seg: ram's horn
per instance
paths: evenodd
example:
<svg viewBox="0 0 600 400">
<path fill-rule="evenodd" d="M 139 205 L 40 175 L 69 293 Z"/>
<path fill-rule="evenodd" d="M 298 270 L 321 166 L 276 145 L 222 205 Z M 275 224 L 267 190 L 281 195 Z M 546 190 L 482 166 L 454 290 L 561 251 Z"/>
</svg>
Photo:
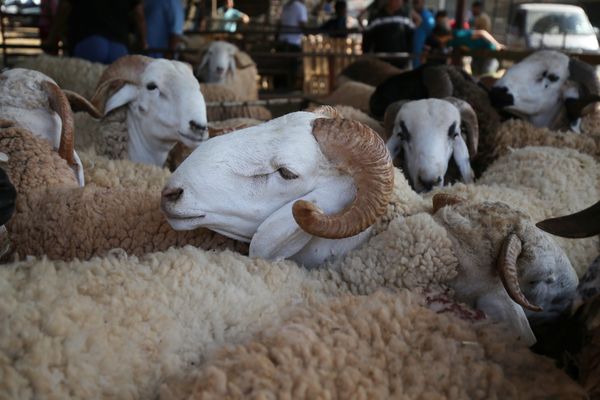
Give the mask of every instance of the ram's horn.
<svg viewBox="0 0 600 400">
<path fill-rule="evenodd" d="M 89 114 L 95 118 L 102 118 L 102 115 L 98 109 L 90 102 L 82 96 L 75 92 L 68 90 L 63 90 L 70 104 L 71 108 L 73 112 L 85 112 Z"/>
<path fill-rule="evenodd" d="M 584 238 L 600 234 L 600 201 L 590 207 L 576 213 L 565 216 L 545 220 L 536 224 L 537 227 L 552 234 L 568 238 Z"/>
<path fill-rule="evenodd" d="M 319 118 L 313 121 L 313 134 L 326 158 L 340 170 L 352 176 L 356 190 L 356 198 L 340 212 L 334 215 L 326 215 L 313 203 L 301 200 L 293 204 L 293 216 L 300 227 L 305 231 L 315 236 L 332 239 L 339 239 L 357 235 L 376 222 L 377 218 L 385 213 L 393 191 L 394 177 L 392 160 L 383 140 L 372 130 L 359 122 L 341 119 Z"/>
<path fill-rule="evenodd" d="M 74 158 L 74 122 L 70 104 L 65 94 L 59 86 L 52 82 L 48 81 L 43 81 L 41 84 L 42 89 L 45 91 L 48 97 L 50 108 L 58 114 L 61 120 L 62 124 L 59 148 L 58 153 L 61 158 L 65 159 L 70 166 L 78 165 L 77 164 Z"/>
<path fill-rule="evenodd" d="M 522 249 L 522 242 L 516 234 L 509 234 L 506 238 L 502 245 L 500 253 L 497 260 L 497 270 L 500 276 L 502 282 L 510 298 L 518 304 L 532 311 L 542 311 L 542 308 L 529 302 L 521 290 L 518 279 L 517 261 Z"/>
<path fill-rule="evenodd" d="M 437 211 L 444 207 L 461 203 L 465 201 L 463 198 L 453 195 L 445 193 L 437 193 L 432 197 L 433 214 L 437 213 Z"/>
<path fill-rule="evenodd" d="M 306 110 L 325 117 L 332 118 L 342 118 L 341 114 L 332 106 L 326 105 L 320 105 L 316 107 L 311 107 Z"/>
<path fill-rule="evenodd" d="M 463 100 L 453 97 L 448 97 L 443 99 L 451 103 L 459 110 L 462 123 L 466 131 L 467 139 L 467 145 L 469 150 L 469 154 L 471 159 L 476 155 L 478 146 L 479 129 L 477 115 L 469 103 Z"/>
<path fill-rule="evenodd" d="M 103 72 L 97 85 L 95 93 L 92 98 L 91 102 L 101 115 L 104 115 L 106 103 L 112 95 L 127 83 L 139 85 L 141 76 L 143 72 L 152 59 L 148 57 L 139 55 L 129 55 L 120 58 L 114 62 Z"/>
</svg>

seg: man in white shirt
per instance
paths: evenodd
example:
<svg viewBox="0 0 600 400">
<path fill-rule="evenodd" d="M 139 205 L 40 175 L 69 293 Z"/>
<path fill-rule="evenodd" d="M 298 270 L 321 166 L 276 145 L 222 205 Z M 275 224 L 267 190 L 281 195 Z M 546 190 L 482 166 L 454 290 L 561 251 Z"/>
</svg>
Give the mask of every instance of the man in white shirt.
<svg viewBox="0 0 600 400">
<path fill-rule="evenodd" d="M 302 39 L 302 31 L 308 19 L 308 15 L 306 7 L 303 0 L 289 0 L 283 7 L 281 15 L 280 26 L 283 32 L 279 34 L 279 41 L 295 46 L 300 50 Z"/>
</svg>

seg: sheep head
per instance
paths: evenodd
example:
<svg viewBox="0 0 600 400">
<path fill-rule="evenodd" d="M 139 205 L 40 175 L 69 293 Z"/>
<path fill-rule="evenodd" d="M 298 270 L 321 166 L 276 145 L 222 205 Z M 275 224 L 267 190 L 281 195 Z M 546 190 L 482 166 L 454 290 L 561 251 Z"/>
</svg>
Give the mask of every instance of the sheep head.
<svg viewBox="0 0 600 400">
<path fill-rule="evenodd" d="M 250 242 L 250 254 L 269 259 L 291 258 L 307 266 L 316 266 L 330 257 L 344 253 L 366 240 L 369 228 L 385 211 L 393 190 L 393 167 L 385 145 L 376 133 L 358 122 L 332 117 L 328 110 L 311 112 L 295 112 L 265 123 L 211 139 L 192 153 L 173 174 L 163 192 L 162 208 L 174 230 L 184 230 L 205 227 L 235 239 Z"/>
<path fill-rule="evenodd" d="M 193 149 L 208 137 L 206 106 L 198 84 L 189 65 L 180 62 L 134 55 L 122 57 L 107 68 L 101 77 L 92 101 L 103 115 L 123 106 L 127 106 L 127 117 L 129 141 L 129 156 L 134 161 L 162 166 L 166 160 L 169 151 L 178 141 Z"/>
<path fill-rule="evenodd" d="M 74 127 L 72 111 L 84 111 L 96 117 L 100 114 L 91 103 L 76 93 L 66 90 L 62 90 L 51 78 L 37 71 L 17 68 L 3 72 L 0 76 L 0 109 L 0 117 L 12 121 L 50 143 L 63 159 L 65 159 L 74 172 L 79 182 L 80 186 L 84 186 L 84 175 L 82 163 L 74 149 Z"/>
<path fill-rule="evenodd" d="M 447 230 L 453 242 L 460 265 L 459 275 L 453 280 L 452 285 L 459 299 L 468 302 L 484 311 L 493 319 L 505 321 L 519 337 L 529 344 L 535 343 L 535 338 L 529 325 L 555 319 L 568 310 L 577 288 L 578 278 L 568 258 L 560 246 L 548 235 L 536 227 L 528 216 L 501 203 L 466 204 L 465 202 L 444 200 L 444 204 L 440 205 L 438 200 L 435 217 Z"/>
<path fill-rule="evenodd" d="M 445 99 L 431 99 L 412 101 L 402 101 L 394 103 L 388 107 L 384 120 L 386 130 L 391 133 L 386 145 L 393 158 L 402 155 L 401 164 L 413 187 L 418 192 L 429 191 L 434 187 L 443 186 L 449 162 L 452 155 L 460 171 L 462 180 L 468 183 L 472 182 L 474 178 L 469 159 L 475 155 L 477 149 L 478 135 L 478 125 L 475 113 L 468 103 L 458 99 L 449 97 Z M 460 134 L 464 133 L 465 138 Z"/>
<path fill-rule="evenodd" d="M 239 51 L 235 45 L 224 41 L 213 41 L 208 47 L 203 56 L 201 61 L 196 70 L 196 74 L 202 83 L 223 83 L 228 74 L 235 75 L 236 69 L 236 55 Z"/>
<path fill-rule="evenodd" d="M 600 100 L 600 84 L 593 67 L 557 51 L 541 50 L 532 54 L 510 68 L 501 79 L 496 82 L 490 92 L 490 97 L 494 106 L 525 117 L 533 124 L 540 127 L 551 127 L 565 104 L 576 103 L 580 113 L 581 109 L 591 102 Z M 581 115 L 571 115 L 571 118 L 579 118 Z M 571 111 L 569 106 L 570 115 L 578 111 Z"/>
</svg>

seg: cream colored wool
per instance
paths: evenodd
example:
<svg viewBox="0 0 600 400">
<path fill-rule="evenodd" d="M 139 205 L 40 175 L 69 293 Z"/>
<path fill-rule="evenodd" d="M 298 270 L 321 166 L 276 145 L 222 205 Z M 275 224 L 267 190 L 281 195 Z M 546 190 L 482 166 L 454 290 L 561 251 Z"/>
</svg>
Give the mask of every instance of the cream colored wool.
<svg viewBox="0 0 600 400">
<path fill-rule="evenodd" d="M 347 81 L 342 84 L 330 94 L 318 99 L 320 104 L 337 105 L 343 105 L 352 107 L 365 113 L 369 113 L 369 102 L 371 95 L 375 92 L 375 87 L 360 82 L 352 81 Z"/>
<path fill-rule="evenodd" d="M 318 282 L 306 279 L 306 273 L 290 262 L 271 262 L 250 259 L 231 252 L 208 252 L 189 247 L 146 255 L 141 258 L 111 255 L 86 262 L 73 261 L 68 263 L 39 260 L 4 265 L 0 270 L 0 393 L 0 398 L 15 399 L 121 398 L 140 399 L 156 398 L 159 386 L 166 376 L 178 376 L 203 361 L 204 355 L 224 343 L 233 343 L 246 339 L 266 325 L 277 321 L 282 310 L 306 298 L 320 298 Z"/>
<path fill-rule="evenodd" d="M 324 304 L 298 307 L 279 325 L 264 331 L 247 343 L 228 346 L 220 350 L 187 380 L 171 380 L 161 387 L 161 399 L 312 399 L 323 398 L 356 399 L 386 398 L 409 399 L 534 399 L 545 398 L 584 399 L 583 389 L 555 367 L 552 361 L 532 353 L 528 348 L 503 338 L 497 327 L 466 322 L 448 314 L 439 314 L 424 307 L 423 298 L 407 291 L 393 294 L 381 292 L 365 297 L 347 296 L 331 300 Z"/>
<path fill-rule="evenodd" d="M 589 105 L 583 110 L 583 115 L 581 119 L 581 124 L 580 128 L 582 133 L 593 137 L 596 139 L 600 139 L 600 102 L 596 102 Z"/>
<path fill-rule="evenodd" d="M 23 58 L 17 61 L 14 66 L 20 68 L 32 69 L 43 73 L 51 78 L 63 89 L 71 90 L 91 100 L 94 93 L 96 85 L 101 75 L 106 68 L 106 65 L 91 62 L 77 58 L 51 56 L 51 55 L 42 54 L 37 56 Z"/>
<path fill-rule="evenodd" d="M 547 128 L 533 126 L 527 121 L 513 119 L 500 124 L 494 135 L 494 141 L 496 145 L 493 149 L 491 156 L 494 159 L 511 151 L 511 149 L 520 148 L 530 146 L 551 146 L 559 148 L 571 148 L 600 159 L 600 123 L 597 128 L 599 135 L 595 136 L 588 134 L 579 134 L 571 132 L 566 132 L 554 131 Z M 582 122 L 582 127 L 587 127 L 591 121 Z"/>
</svg>

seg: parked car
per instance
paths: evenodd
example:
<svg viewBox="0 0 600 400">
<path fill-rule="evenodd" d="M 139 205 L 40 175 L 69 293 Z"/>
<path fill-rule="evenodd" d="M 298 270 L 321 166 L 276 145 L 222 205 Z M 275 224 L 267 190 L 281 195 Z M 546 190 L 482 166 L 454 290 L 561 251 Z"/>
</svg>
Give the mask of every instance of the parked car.
<svg viewBox="0 0 600 400">
<path fill-rule="evenodd" d="M 515 5 L 509 23 L 506 42 L 509 47 L 533 49 L 544 48 L 593 51 L 600 51 L 600 46 L 596 33 L 585 12 L 582 8 L 574 5 L 556 4 L 523 3 Z"/>
</svg>

